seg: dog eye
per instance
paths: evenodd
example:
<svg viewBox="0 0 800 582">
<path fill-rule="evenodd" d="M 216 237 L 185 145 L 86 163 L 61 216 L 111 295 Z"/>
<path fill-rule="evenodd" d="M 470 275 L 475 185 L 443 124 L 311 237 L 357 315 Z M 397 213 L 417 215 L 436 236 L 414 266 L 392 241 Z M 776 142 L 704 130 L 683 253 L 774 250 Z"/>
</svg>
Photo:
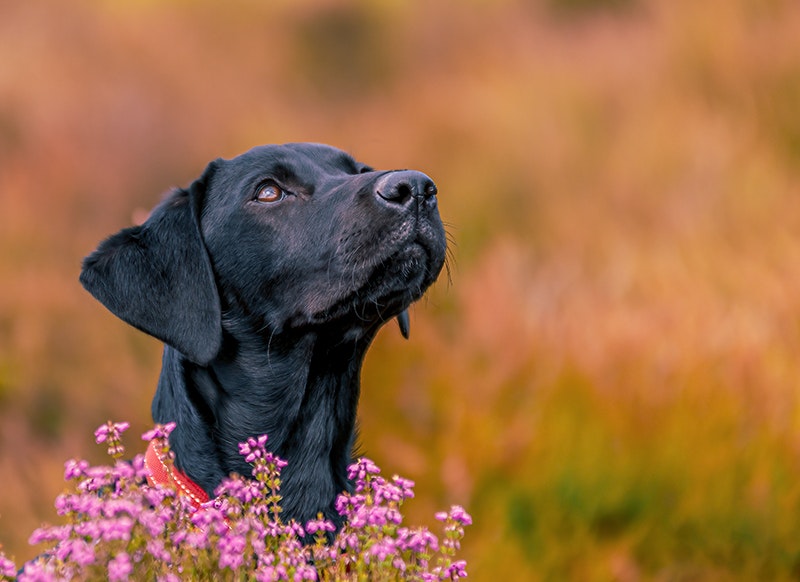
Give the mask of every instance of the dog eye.
<svg viewBox="0 0 800 582">
<path fill-rule="evenodd" d="M 260 187 L 257 193 L 256 200 L 265 203 L 273 203 L 282 200 L 286 193 L 278 186 L 274 184 L 267 184 Z"/>
</svg>

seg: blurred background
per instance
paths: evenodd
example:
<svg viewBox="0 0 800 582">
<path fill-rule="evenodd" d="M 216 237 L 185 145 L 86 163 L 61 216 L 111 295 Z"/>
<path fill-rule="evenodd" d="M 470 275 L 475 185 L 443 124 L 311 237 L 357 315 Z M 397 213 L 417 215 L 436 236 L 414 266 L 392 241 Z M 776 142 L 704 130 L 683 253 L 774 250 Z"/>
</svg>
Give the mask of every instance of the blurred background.
<svg viewBox="0 0 800 582">
<path fill-rule="evenodd" d="M 267 1 L 0 0 L 0 542 L 20 561 L 33 557 L 26 538 L 42 521 L 54 521 L 53 499 L 63 488 L 63 462 L 72 456 L 104 461 L 91 431 L 108 419 L 130 421 L 129 454 L 139 452 L 160 364 L 160 344 L 112 317 L 77 282 L 81 259 L 102 238 L 138 219 L 171 187 L 189 184 L 216 156 L 232 157 L 258 144 L 308 140 L 334 144 L 377 168 L 418 168 L 438 182 L 441 211 L 454 240 L 452 269 L 412 311 L 411 341 L 405 343 L 393 323 L 384 328 L 366 361 L 360 414 L 362 449 L 384 469 L 417 481 L 417 497 L 405 507 L 408 522 L 436 526 L 432 513 L 459 502 L 475 517 L 462 549 L 472 578 L 480 580 L 797 580 L 800 576 L 800 4 L 792 0 L 553 0 Z"/>
</svg>

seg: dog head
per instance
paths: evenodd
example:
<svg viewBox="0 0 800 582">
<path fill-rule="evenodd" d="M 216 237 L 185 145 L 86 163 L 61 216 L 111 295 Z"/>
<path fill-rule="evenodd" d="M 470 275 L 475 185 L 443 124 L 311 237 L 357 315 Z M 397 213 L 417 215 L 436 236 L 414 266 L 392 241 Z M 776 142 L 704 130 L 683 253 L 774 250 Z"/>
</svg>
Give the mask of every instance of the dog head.
<svg viewBox="0 0 800 582">
<path fill-rule="evenodd" d="M 426 175 L 415 171 L 376 171 L 336 148 L 315 144 L 288 144 L 258 147 L 230 160 L 216 159 L 190 187 L 172 192 L 157 206 L 144 224 L 123 230 L 106 240 L 84 262 L 80 280 L 86 289 L 121 319 L 170 345 L 197 364 L 207 365 L 219 354 L 226 321 L 268 334 L 316 329 L 351 337 L 374 332 L 382 323 L 404 312 L 435 281 L 445 262 L 446 238 L 437 207 L 436 186 Z"/>
</svg>

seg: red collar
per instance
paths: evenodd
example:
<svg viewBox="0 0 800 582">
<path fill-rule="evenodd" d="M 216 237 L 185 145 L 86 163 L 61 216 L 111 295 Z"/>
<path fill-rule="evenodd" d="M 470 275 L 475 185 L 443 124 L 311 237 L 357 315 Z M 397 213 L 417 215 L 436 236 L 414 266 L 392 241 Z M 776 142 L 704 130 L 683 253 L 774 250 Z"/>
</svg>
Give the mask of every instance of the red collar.
<svg viewBox="0 0 800 582">
<path fill-rule="evenodd" d="M 190 478 L 171 464 L 167 464 L 158 449 L 163 449 L 163 443 L 161 439 L 151 439 L 145 455 L 145 465 L 148 471 L 147 481 L 150 486 L 165 485 L 174 487 L 180 494 L 188 497 L 192 505 L 197 509 L 203 504 L 209 501 L 209 496 L 203 489 Z"/>
</svg>

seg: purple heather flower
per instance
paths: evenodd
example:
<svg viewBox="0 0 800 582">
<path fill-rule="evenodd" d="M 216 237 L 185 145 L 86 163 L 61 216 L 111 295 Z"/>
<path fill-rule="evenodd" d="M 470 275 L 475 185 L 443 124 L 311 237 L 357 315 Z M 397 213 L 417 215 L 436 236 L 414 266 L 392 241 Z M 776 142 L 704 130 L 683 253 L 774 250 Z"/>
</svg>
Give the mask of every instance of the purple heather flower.
<svg viewBox="0 0 800 582">
<path fill-rule="evenodd" d="M 246 540 L 244 536 L 238 535 L 228 535 L 220 538 L 217 546 L 220 552 L 219 565 L 222 568 L 227 567 L 234 571 L 241 566 L 243 562 L 243 554 L 246 547 Z"/>
<path fill-rule="evenodd" d="M 310 556 L 308 550 L 297 537 L 288 537 L 282 541 L 279 549 L 280 563 L 284 564 L 291 567 L 296 567 L 302 564 L 306 564 Z"/>
<path fill-rule="evenodd" d="M 70 512 L 81 514 L 93 519 L 100 515 L 103 503 L 102 499 L 96 495 L 61 494 L 56 498 L 55 507 L 59 515 L 65 515 Z"/>
<path fill-rule="evenodd" d="M 261 567 L 256 573 L 256 580 L 259 582 L 274 582 L 280 580 L 288 580 L 287 570 L 284 565 L 269 565 Z"/>
<path fill-rule="evenodd" d="M 435 514 L 435 518 L 440 521 L 446 521 L 450 519 L 462 525 L 472 525 L 472 517 L 464 510 L 462 506 L 456 505 L 452 505 L 450 512 L 438 512 Z"/>
<path fill-rule="evenodd" d="M 130 540 L 132 528 L 135 524 L 134 520 L 126 516 L 113 519 L 100 520 L 98 523 L 100 529 L 102 540 L 106 541 L 121 540 L 126 541 Z"/>
<path fill-rule="evenodd" d="M 398 538 L 402 549 L 408 549 L 416 553 L 421 553 L 434 552 L 438 550 L 438 538 L 426 528 L 418 528 L 411 530 L 401 527 L 398 531 Z"/>
<path fill-rule="evenodd" d="M 378 477 L 371 483 L 374 494 L 375 503 L 380 505 L 383 501 L 401 503 L 405 497 L 403 489 L 395 484 L 389 483 Z"/>
<path fill-rule="evenodd" d="M 51 582 L 58 579 L 55 574 L 53 565 L 43 559 L 39 559 L 25 564 L 22 574 L 18 578 L 19 582 Z"/>
<path fill-rule="evenodd" d="M 161 486 L 151 487 L 142 487 L 142 493 L 145 501 L 150 505 L 154 507 L 158 507 L 162 505 L 165 500 L 174 498 L 176 494 L 175 490 L 170 487 Z"/>
<path fill-rule="evenodd" d="M 100 536 L 100 527 L 98 521 L 92 520 L 90 521 L 84 521 L 74 525 L 73 528 L 74 533 L 83 538 L 89 538 L 96 541 Z"/>
<path fill-rule="evenodd" d="M 108 576 L 110 582 L 115 582 L 127 580 L 131 573 L 133 568 L 128 554 L 123 552 L 115 556 L 108 564 Z"/>
<path fill-rule="evenodd" d="M 454 580 L 467 577 L 466 566 L 466 561 L 462 560 L 451 563 L 446 572 L 447 579 Z"/>
<path fill-rule="evenodd" d="M 366 496 L 363 494 L 353 494 L 345 493 L 338 496 L 335 503 L 335 508 L 340 515 L 348 517 L 355 513 L 356 511 L 366 503 Z"/>
<path fill-rule="evenodd" d="M 225 521 L 225 517 L 221 510 L 211 507 L 199 510 L 192 514 L 190 519 L 193 524 L 202 530 L 211 532 L 220 535 L 229 529 Z"/>
<path fill-rule="evenodd" d="M 185 541 L 189 533 L 185 529 L 181 528 L 171 534 L 170 539 L 172 543 L 175 547 L 181 546 Z"/>
<path fill-rule="evenodd" d="M 106 424 L 102 425 L 96 429 L 95 434 L 96 443 L 99 444 L 108 440 L 115 440 L 119 441 L 121 437 L 121 433 L 128 429 L 130 425 L 129 422 L 113 423 L 109 420 Z"/>
<path fill-rule="evenodd" d="M 414 493 L 413 489 L 415 485 L 414 481 L 401 477 L 397 475 L 393 475 L 392 480 L 393 484 L 399 488 L 400 488 L 402 497 L 406 499 L 414 497 Z"/>
<path fill-rule="evenodd" d="M 167 520 L 157 512 L 153 511 L 144 511 L 138 516 L 138 520 L 145 529 L 148 535 L 152 537 L 158 537 L 164 532 L 166 525 L 165 526 Z"/>
<path fill-rule="evenodd" d="M 248 479 L 245 479 L 239 476 L 224 479 L 222 483 L 214 493 L 219 497 L 226 495 L 237 500 L 243 504 L 247 504 L 261 496 L 261 484 Z"/>
<path fill-rule="evenodd" d="M 147 553 L 160 562 L 169 563 L 171 562 L 171 553 L 165 548 L 164 541 L 156 538 L 148 540 L 146 546 Z"/>
<path fill-rule="evenodd" d="M 369 458 L 361 457 L 356 463 L 352 464 L 348 468 L 348 479 L 353 480 L 357 480 L 356 486 L 356 491 L 361 491 L 365 484 L 368 475 L 376 475 L 380 473 L 380 469 Z"/>
<path fill-rule="evenodd" d="M 313 566 L 306 564 L 302 564 L 297 567 L 294 577 L 294 581 L 300 582 L 304 580 L 309 580 L 314 581 L 318 579 L 317 571 Z"/>
<path fill-rule="evenodd" d="M 312 534 L 321 531 L 333 532 L 336 528 L 334 524 L 328 520 L 322 519 L 317 519 L 308 521 L 305 527 L 306 533 Z"/>
<path fill-rule="evenodd" d="M 48 553 L 24 570 L 19 582 L 44 581 L 81 577 L 86 567 L 97 564 L 97 556 L 116 556 L 107 564 L 109 582 L 135 578 L 134 565 L 148 559 L 171 565 L 175 573 L 155 577 L 162 582 L 178 582 L 195 551 L 209 552 L 218 567 L 255 580 L 312 580 L 328 577 L 342 568 L 390 568 L 395 576 L 410 573 L 419 580 L 457 579 L 466 576 L 466 563 L 454 560 L 465 528 L 473 520 L 460 505 L 435 515 L 445 523 L 443 543 L 425 528 L 398 527 L 403 519 L 399 508 L 404 500 L 413 496 L 414 482 L 395 475 L 389 481 L 380 476 L 380 470 L 370 459 L 362 458 L 347 469 L 357 492 L 338 495 L 335 508 L 347 521 L 331 545 L 305 544 L 304 535 L 336 531 L 334 523 L 319 516 L 303 524 L 292 521 L 281 523 L 273 509 L 279 506 L 279 472 L 287 463 L 266 449 L 267 437 L 251 437 L 240 445 L 240 451 L 253 466 L 254 481 L 233 475 L 216 490 L 217 497 L 196 511 L 187 497 L 177 495 L 173 487 L 149 486 L 142 482 L 147 473 L 142 454 L 128 464 L 119 462 L 113 467 L 90 467 L 86 461 L 72 460 L 65 464 L 65 479 L 76 480 L 78 493 L 60 495 L 56 500 L 56 511 L 67 518 L 68 525 L 36 529 L 30 540 L 32 544 L 49 543 Z M 113 444 L 128 423 L 108 423 L 97 430 L 97 441 Z M 175 427 L 172 423 L 155 428 L 144 435 L 145 439 L 165 439 Z M 0 578 L 15 575 L 13 564 L 0 553 Z M 131 539 L 136 551 L 116 554 Z M 162 451 L 169 450 L 165 440 L 158 443 Z M 435 559 L 437 567 L 428 564 Z"/>
<path fill-rule="evenodd" d="M 131 461 L 131 466 L 134 471 L 136 479 L 143 481 L 146 479 L 149 474 L 149 470 L 147 468 L 145 464 L 145 458 L 143 454 L 137 454 Z"/>
<path fill-rule="evenodd" d="M 55 549 L 54 555 L 61 561 L 65 561 L 69 560 L 74 563 L 84 568 L 95 563 L 96 559 L 93 546 L 90 546 L 86 541 L 78 539 L 69 539 L 60 543 Z"/>
<path fill-rule="evenodd" d="M 357 550 L 360 546 L 358 534 L 354 532 L 345 533 L 341 531 L 337 538 L 337 544 L 341 549 L 345 551 L 349 548 L 352 550 Z"/>
<path fill-rule="evenodd" d="M 112 468 L 105 466 L 97 466 L 95 467 L 89 467 L 85 470 L 86 478 L 78 484 L 78 490 L 84 492 L 96 492 L 102 489 L 116 484 L 117 478 Z"/>
<path fill-rule="evenodd" d="M 133 517 L 138 517 L 142 510 L 140 505 L 129 499 L 108 499 L 103 505 L 103 514 L 107 517 L 113 518 L 122 514 L 126 514 Z"/>
<path fill-rule="evenodd" d="M 201 550 L 207 549 L 209 546 L 209 542 L 208 538 L 206 534 L 202 532 L 189 532 L 186 536 L 185 543 L 187 546 Z"/>
<path fill-rule="evenodd" d="M 271 452 L 266 452 L 264 458 L 267 465 L 274 465 L 277 470 L 280 471 L 288 465 L 288 462 L 282 459 Z"/>
<path fill-rule="evenodd" d="M 5 577 L 12 578 L 16 576 L 17 569 L 14 563 L 3 554 L 0 551 L 0 577 Z"/>
<path fill-rule="evenodd" d="M 267 440 L 267 435 L 261 435 L 256 438 L 252 437 L 248 437 L 246 441 L 239 443 L 239 451 L 241 455 L 245 456 L 245 461 L 252 464 L 256 459 L 263 458 L 265 453 L 265 447 Z"/>
<path fill-rule="evenodd" d="M 277 538 L 283 534 L 284 529 L 282 524 L 274 520 L 270 520 L 266 525 L 263 533 L 267 536 Z"/>
<path fill-rule="evenodd" d="M 386 537 L 373 544 L 369 549 L 369 554 L 377 559 L 381 562 L 391 556 L 395 556 L 396 552 L 396 548 L 395 539 Z"/>
<path fill-rule="evenodd" d="M 156 424 L 154 428 L 142 434 L 142 440 L 149 441 L 156 439 L 167 439 L 176 426 L 176 422 L 171 422 L 164 424 Z"/>
<path fill-rule="evenodd" d="M 406 568 L 406 565 L 404 561 L 401 556 L 395 556 L 392 561 L 392 566 L 397 570 L 401 572 L 405 572 Z"/>
<path fill-rule="evenodd" d="M 294 520 L 291 520 L 285 527 L 285 533 L 289 534 L 293 534 L 298 537 L 302 538 L 305 534 L 304 528 L 298 523 Z"/>
<path fill-rule="evenodd" d="M 88 461 L 82 460 L 70 459 L 65 464 L 64 480 L 69 480 L 79 478 L 84 476 L 85 472 L 89 465 Z"/>
<path fill-rule="evenodd" d="M 472 519 L 470 515 L 466 512 L 462 506 L 458 505 L 452 505 L 450 512 L 450 517 L 457 522 L 463 525 L 472 525 Z"/>
<path fill-rule="evenodd" d="M 136 477 L 136 471 L 134 467 L 129 463 L 120 461 L 117 461 L 110 474 L 118 480 L 125 479 L 132 479 Z"/>
<path fill-rule="evenodd" d="M 64 526 L 46 526 L 36 529 L 31 535 L 28 541 L 29 545 L 36 545 L 47 542 L 59 542 L 68 539 L 71 531 L 71 526 L 66 525 Z"/>
</svg>

